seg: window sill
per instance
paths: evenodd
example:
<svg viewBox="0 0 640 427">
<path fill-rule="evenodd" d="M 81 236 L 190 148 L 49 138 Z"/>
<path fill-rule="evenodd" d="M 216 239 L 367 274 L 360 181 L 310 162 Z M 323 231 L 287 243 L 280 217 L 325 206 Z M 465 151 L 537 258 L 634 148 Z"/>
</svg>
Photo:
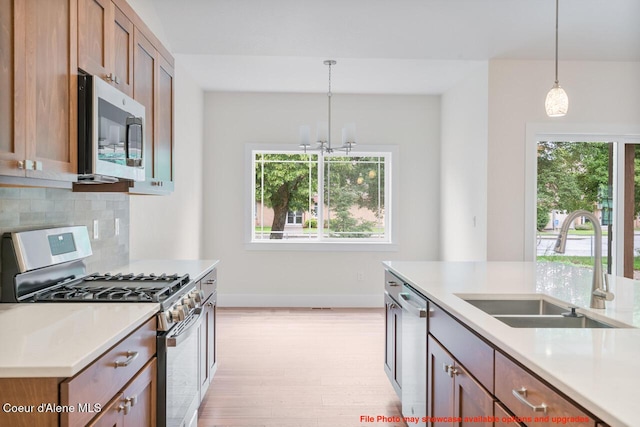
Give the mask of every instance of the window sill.
<svg viewBox="0 0 640 427">
<path fill-rule="evenodd" d="M 277 242 L 263 241 L 265 242 L 253 242 L 245 243 L 245 249 L 252 251 L 297 251 L 322 252 L 394 252 L 399 250 L 398 244 L 386 242 L 320 242 L 289 242 L 285 241 Z"/>
</svg>

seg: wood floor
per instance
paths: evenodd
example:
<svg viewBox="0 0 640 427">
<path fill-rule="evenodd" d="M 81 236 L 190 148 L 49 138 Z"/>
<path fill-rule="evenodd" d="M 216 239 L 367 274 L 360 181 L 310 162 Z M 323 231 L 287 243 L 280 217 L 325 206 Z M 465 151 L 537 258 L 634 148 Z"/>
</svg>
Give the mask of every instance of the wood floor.
<svg viewBox="0 0 640 427">
<path fill-rule="evenodd" d="M 198 427 L 248 426 L 253 427 L 374 427 L 406 426 L 403 422 L 361 421 L 361 416 L 400 417 L 400 402 L 385 375 L 383 367 L 384 347 L 384 311 L 380 309 L 238 309 L 224 308 L 217 311 L 218 368 L 208 393 L 200 409 Z"/>
</svg>

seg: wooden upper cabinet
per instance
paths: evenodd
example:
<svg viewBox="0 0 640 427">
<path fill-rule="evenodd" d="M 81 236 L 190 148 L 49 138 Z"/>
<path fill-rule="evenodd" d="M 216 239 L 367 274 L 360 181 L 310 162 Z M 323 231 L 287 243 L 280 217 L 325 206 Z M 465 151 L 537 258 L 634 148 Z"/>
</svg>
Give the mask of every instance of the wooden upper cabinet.
<svg viewBox="0 0 640 427">
<path fill-rule="evenodd" d="M 49 0 L 45 2 L 34 0 L 25 0 L 26 11 L 25 15 L 26 31 L 25 39 L 26 49 L 25 93 L 26 111 L 25 117 L 26 135 L 26 161 L 25 168 L 27 177 L 55 180 L 76 181 L 77 163 L 77 35 L 77 0 Z"/>
<path fill-rule="evenodd" d="M 77 12 L 75 0 L 53 0 L 45 2 L 34 0 L 1 0 L 0 5 L 0 127 L 0 173 L 3 177 L 36 178 L 47 180 L 51 186 L 64 186 L 76 180 L 77 160 L 77 61 L 76 50 L 77 34 L 76 30 Z M 10 184 L 29 185 L 29 180 L 9 181 Z M 38 185 L 46 185 L 46 181 L 39 181 Z M 53 184 L 56 180 L 67 183 Z"/>
<path fill-rule="evenodd" d="M 145 176 L 147 180 L 153 179 L 154 175 L 154 164 L 155 148 L 154 144 L 155 130 L 154 112 L 156 103 L 155 89 L 156 85 L 156 79 L 157 57 L 155 49 L 145 36 L 136 28 L 134 31 L 134 99 L 141 103 L 145 108 L 145 120 L 143 157 L 145 164 Z"/>
<path fill-rule="evenodd" d="M 158 54 L 158 78 L 156 119 L 157 133 L 156 166 L 155 177 L 162 181 L 164 186 L 171 185 L 171 191 L 174 179 L 173 170 L 174 112 L 174 68 L 165 58 Z"/>
<path fill-rule="evenodd" d="M 25 58 L 24 31 L 25 4 L 21 0 L 0 0 L 0 7 L 0 162 L 0 174 L 18 176 L 24 176 L 24 170 L 18 169 L 18 162 L 25 159 L 24 110 L 25 83 L 24 76 Z"/>
<path fill-rule="evenodd" d="M 153 194 L 166 194 L 173 191 L 174 118 L 174 70 L 172 61 L 167 60 L 153 45 L 141 30 L 136 27 L 134 31 L 134 98 L 145 106 L 145 139 L 143 156 L 145 164 L 145 182 L 136 182 L 130 191 L 134 193 Z"/>
<path fill-rule="evenodd" d="M 133 93 L 133 62 L 134 26 L 131 20 L 110 0 L 78 0 L 78 67 L 89 74 L 100 77 L 131 97 Z"/>
</svg>

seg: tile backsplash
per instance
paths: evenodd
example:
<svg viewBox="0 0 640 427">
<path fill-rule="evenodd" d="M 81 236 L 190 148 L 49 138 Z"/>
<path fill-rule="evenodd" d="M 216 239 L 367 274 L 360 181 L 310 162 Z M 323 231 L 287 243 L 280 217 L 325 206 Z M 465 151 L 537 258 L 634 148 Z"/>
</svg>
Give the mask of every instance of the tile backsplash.
<svg viewBox="0 0 640 427">
<path fill-rule="evenodd" d="M 87 226 L 91 241 L 93 255 L 86 260 L 88 272 L 106 272 L 114 267 L 129 263 L 129 196 L 121 193 L 75 193 L 69 190 L 42 188 L 15 188 L 0 188 L 0 233 L 40 228 L 79 225 Z M 93 239 L 93 228 L 94 220 L 98 220 L 99 230 L 99 239 Z M 116 237 L 115 218 L 119 218 L 119 233 Z"/>
</svg>

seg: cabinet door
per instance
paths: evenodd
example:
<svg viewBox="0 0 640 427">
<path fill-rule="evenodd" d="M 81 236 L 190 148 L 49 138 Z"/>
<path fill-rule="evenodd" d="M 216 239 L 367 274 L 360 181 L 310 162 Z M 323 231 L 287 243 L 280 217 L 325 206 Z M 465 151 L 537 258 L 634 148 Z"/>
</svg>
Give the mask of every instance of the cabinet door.
<svg viewBox="0 0 640 427">
<path fill-rule="evenodd" d="M 428 353 L 427 394 L 427 412 L 430 419 L 428 426 L 451 426 L 451 422 L 437 422 L 432 419 L 437 417 L 451 417 L 454 413 L 454 382 L 452 376 L 452 371 L 455 367 L 454 359 L 437 341 L 428 335 L 427 355 Z"/>
<path fill-rule="evenodd" d="M 199 370 L 200 374 L 200 400 L 203 400 L 211 382 L 215 362 L 214 358 L 215 350 L 215 306 L 212 297 L 203 304 L 203 314 L 204 318 L 200 330 L 200 343 L 199 356 L 200 366 Z"/>
<path fill-rule="evenodd" d="M 155 116 L 156 131 L 155 152 L 155 161 L 154 178 L 162 182 L 163 187 L 169 187 L 165 189 L 169 191 L 173 190 L 173 152 L 174 130 L 173 126 L 174 102 L 174 70 L 172 65 L 160 55 L 158 55 L 157 104 L 157 108 Z"/>
<path fill-rule="evenodd" d="M 128 427 L 153 427 L 156 425 L 157 397 L 157 359 L 154 357 L 134 378 L 123 391 L 122 397 L 125 407 L 124 425 Z"/>
<path fill-rule="evenodd" d="M 78 64 L 79 68 L 90 74 L 103 79 L 111 72 L 112 65 L 111 62 L 112 54 L 110 41 L 114 35 L 111 33 L 112 27 L 108 24 L 113 21 L 114 6 L 110 0 L 78 0 Z"/>
<path fill-rule="evenodd" d="M 212 300 L 209 304 L 208 310 L 210 314 L 207 319 L 207 342 L 208 364 L 208 369 L 211 382 L 216 369 L 217 357 L 216 334 L 216 300 L 217 294 L 212 297 Z"/>
<path fill-rule="evenodd" d="M 124 427 L 124 411 L 125 407 L 123 403 L 122 394 L 118 394 L 115 398 L 108 403 L 106 407 L 102 409 L 101 413 L 86 426 L 88 427 Z"/>
<path fill-rule="evenodd" d="M 402 377 L 402 358 L 401 354 L 402 342 L 402 336 L 401 332 L 402 322 L 402 310 L 388 294 L 385 298 L 386 309 L 385 324 L 385 370 L 392 385 L 398 396 L 401 397 Z"/>
<path fill-rule="evenodd" d="M 134 26 L 131 21 L 118 7 L 114 6 L 114 16 L 111 22 L 113 29 L 112 49 L 113 55 L 112 64 L 112 70 L 115 76 L 115 84 L 117 88 L 133 98 L 134 65 L 133 67 L 134 53 Z"/>
<path fill-rule="evenodd" d="M 0 136 L 0 175 L 25 176 L 24 170 L 18 168 L 18 162 L 25 159 L 25 124 L 24 120 L 25 108 L 25 45 L 24 41 L 25 33 L 25 2 L 18 0 L 1 0 L 0 5 L 0 65 Z"/>
<path fill-rule="evenodd" d="M 76 180 L 77 156 L 77 0 L 49 0 L 45 2 L 36 0 L 26 0 L 26 35 L 25 39 L 27 56 L 26 71 L 26 158 L 30 160 L 26 168 L 26 177 L 72 181 Z"/>
<path fill-rule="evenodd" d="M 145 167 L 145 177 L 148 182 L 153 180 L 155 171 L 154 156 L 155 158 L 154 141 L 155 135 L 154 114 L 156 102 L 154 89 L 156 85 L 156 68 L 157 62 L 155 49 L 144 35 L 136 28 L 134 30 L 134 98 L 145 107 L 145 125 L 144 136 L 145 138 L 143 152 Z"/>
<path fill-rule="evenodd" d="M 454 379 L 455 385 L 454 400 L 455 410 L 454 417 L 462 419 L 458 426 L 489 427 L 493 427 L 494 424 L 492 419 L 493 411 L 493 399 L 469 374 L 463 367 L 456 363 L 454 370 Z"/>
</svg>

